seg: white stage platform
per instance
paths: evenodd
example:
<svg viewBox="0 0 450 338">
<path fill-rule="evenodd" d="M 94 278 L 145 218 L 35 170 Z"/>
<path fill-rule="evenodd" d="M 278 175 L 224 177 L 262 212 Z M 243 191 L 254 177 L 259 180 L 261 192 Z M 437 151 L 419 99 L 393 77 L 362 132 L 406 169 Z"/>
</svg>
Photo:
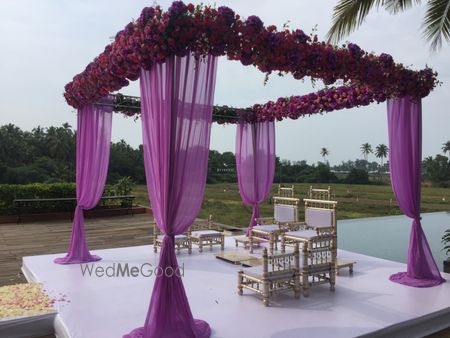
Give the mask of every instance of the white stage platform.
<svg viewBox="0 0 450 338">
<path fill-rule="evenodd" d="M 420 289 L 401 285 L 388 281 L 389 274 L 405 270 L 406 265 L 340 250 L 338 257 L 357 261 L 353 276 L 348 276 L 348 270 L 344 269 L 337 280 L 335 293 L 330 292 L 327 284 L 311 288 L 310 297 L 297 300 L 290 294 L 279 294 L 272 298 L 270 307 L 265 308 L 259 296 L 244 290 L 244 296 L 238 296 L 236 287 L 238 266 L 215 258 L 212 254 L 221 251 L 217 248 L 212 251 L 206 249 L 201 255 L 196 248 L 191 256 L 184 252 L 178 255 L 179 264 L 184 266 L 184 283 L 194 317 L 205 320 L 211 325 L 213 337 L 271 337 L 276 338 L 287 337 L 421 337 L 450 326 L 450 282 L 445 283 L 437 287 Z M 23 270 L 28 280 L 43 283 L 46 290 L 52 294 L 64 294 L 69 301 L 59 305 L 55 329 L 58 337 L 104 338 L 120 337 L 135 328 L 143 325 L 155 277 L 83 277 L 80 265 L 56 265 L 52 260 L 60 255 L 23 257 Z M 101 266 L 105 268 L 118 263 L 128 263 L 130 268 L 147 263 L 157 266 L 159 254 L 154 254 L 151 245 L 92 251 L 104 259 L 95 263 L 94 267 Z M 236 251 L 232 238 L 227 238 L 225 251 Z M 450 280 L 450 274 L 443 274 L 444 278 Z"/>
</svg>

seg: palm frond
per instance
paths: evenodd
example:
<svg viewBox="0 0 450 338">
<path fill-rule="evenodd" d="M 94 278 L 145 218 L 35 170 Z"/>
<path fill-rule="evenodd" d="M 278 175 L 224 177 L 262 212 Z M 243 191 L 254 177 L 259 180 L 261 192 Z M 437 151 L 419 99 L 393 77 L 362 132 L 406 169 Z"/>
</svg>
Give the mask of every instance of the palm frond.
<svg viewBox="0 0 450 338">
<path fill-rule="evenodd" d="M 410 8 L 414 5 L 419 5 L 423 1 L 419 0 L 385 0 L 384 3 L 384 7 L 388 12 L 392 14 L 396 14 L 400 12 L 402 12 Z"/>
<path fill-rule="evenodd" d="M 450 42 L 450 0 L 429 0 L 427 6 L 427 10 L 424 21 L 423 25 L 424 31 L 424 35 L 425 39 L 429 41 L 431 45 L 430 47 L 432 51 L 438 51 L 442 46 L 442 37 L 444 37 L 447 42 Z"/>
<path fill-rule="evenodd" d="M 441 250 L 444 250 L 446 254 L 449 254 L 450 252 L 450 246 L 446 246 Z"/>
<path fill-rule="evenodd" d="M 344 37 L 359 27 L 363 23 L 369 12 L 374 6 L 378 7 L 383 4 L 383 0 L 340 0 L 333 10 L 332 21 L 332 25 L 327 34 L 327 38 L 329 42 L 337 43 Z"/>
</svg>

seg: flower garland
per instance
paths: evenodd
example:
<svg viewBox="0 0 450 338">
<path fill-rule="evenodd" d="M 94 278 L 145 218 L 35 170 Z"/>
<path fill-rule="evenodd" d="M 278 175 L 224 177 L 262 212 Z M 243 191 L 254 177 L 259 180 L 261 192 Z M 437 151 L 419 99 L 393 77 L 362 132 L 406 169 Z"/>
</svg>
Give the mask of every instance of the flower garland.
<svg viewBox="0 0 450 338">
<path fill-rule="evenodd" d="M 317 92 L 301 96 L 293 96 L 285 98 L 279 98 L 276 102 L 270 101 L 262 105 L 256 104 L 251 108 L 255 113 L 255 117 L 256 121 L 276 120 L 280 121 L 285 118 L 296 119 L 302 116 L 311 115 L 319 113 L 329 112 L 346 108 L 350 108 L 369 105 L 373 102 L 381 103 L 385 101 L 387 97 L 383 92 L 375 92 L 371 90 L 366 86 L 359 86 L 353 85 L 351 86 L 342 86 L 336 88 L 324 89 Z"/>
<path fill-rule="evenodd" d="M 265 27 L 261 19 L 256 16 L 251 16 L 244 20 L 231 9 L 223 6 L 216 9 L 208 6 L 187 5 L 180 1 L 175 1 L 166 12 L 158 6 L 144 8 L 138 20 L 130 23 L 116 35 L 115 40 L 79 74 L 66 86 L 64 95 L 68 103 L 75 108 L 79 108 L 88 103 L 94 103 L 111 92 L 117 91 L 139 77 L 141 68 L 148 70 L 155 64 L 163 62 L 172 56 L 183 56 L 191 52 L 198 58 L 210 54 L 218 56 L 225 55 L 231 60 L 239 61 L 244 65 L 253 65 L 268 75 L 273 72 L 290 73 L 298 80 L 308 76 L 314 79 L 322 79 L 327 86 L 341 79 L 346 86 L 309 95 L 300 98 L 281 99 L 276 104 L 256 105 L 258 120 L 273 118 L 295 117 L 316 112 L 343 108 L 342 99 L 349 95 L 353 99 L 345 99 L 345 109 L 359 104 L 358 91 L 364 93 L 364 97 L 380 98 L 408 96 L 419 98 L 426 97 L 437 84 L 436 74 L 429 67 L 419 71 L 410 70 L 399 64 L 395 64 L 391 56 L 387 54 L 376 55 L 364 51 L 355 44 L 350 43 L 339 48 L 323 42 L 319 42 L 316 36 L 310 37 L 300 30 L 278 30 L 274 25 Z M 286 106 L 296 109 L 297 112 L 286 112 Z M 274 113 L 263 112 L 264 109 L 270 109 Z M 308 102 L 312 107 L 304 106 Z"/>
<path fill-rule="evenodd" d="M 264 104 L 256 104 L 251 107 L 245 109 L 241 109 L 225 106 L 213 106 L 213 121 L 219 124 L 234 123 L 241 121 L 252 123 L 260 121 L 269 121 L 276 120 L 280 121 L 286 118 L 295 119 L 304 116 L 333 111 L 342 109 L 368 105 L 374 102 L 380 103 L 385 101 L 387 97 L 384 93 L 380 92 L 376 93 L 365 86 L 358 86 L 355 85 L 324 89 L 317 92 L 301 96 L 292 96 L 284 98 L 280 98 L 276 101 L 269 101 Z M 135 98 L 130 98 L 118 94 L 113 111 L 125 114 L 123 115 L 139 117 L 140 112 L 140 101 Z"/>
</svg>

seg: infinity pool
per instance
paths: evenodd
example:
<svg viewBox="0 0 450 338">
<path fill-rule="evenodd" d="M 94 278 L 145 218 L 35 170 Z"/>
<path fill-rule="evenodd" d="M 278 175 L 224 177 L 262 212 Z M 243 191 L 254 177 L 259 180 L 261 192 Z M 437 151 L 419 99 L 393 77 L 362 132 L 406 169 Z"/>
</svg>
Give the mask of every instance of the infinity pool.
<svg viewBox="0 0 450 338">
<path fill-rule="evenodd" d="M 338 247 L 342 249 L 399 262 L 406 263 L 411 225 L 412 220 L 405 216 L 389 216 L 385 217 L 367 218 L 348 220 L 344 220 L 338 221 Z M 445 253 L 442 249 L 441 237 L 446 229 L 450 228 L 450 212 L 438 212 L 422 214 L 422 225 L 432 251 L 433 255 L 440 270 L 443 269 L 442 262 L 446 257 Z"/>
</svg>

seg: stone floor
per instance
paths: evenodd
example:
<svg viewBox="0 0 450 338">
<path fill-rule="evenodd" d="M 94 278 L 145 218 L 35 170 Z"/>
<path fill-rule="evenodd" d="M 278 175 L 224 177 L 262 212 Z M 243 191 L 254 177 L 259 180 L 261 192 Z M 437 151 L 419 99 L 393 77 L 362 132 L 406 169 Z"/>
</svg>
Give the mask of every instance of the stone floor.
<svg viewBox="0 0 450 338">
<path fill-rule="evenodd" d="M 0 224 L 0 286 L 15 283 L 26 282 L 20 271 L 22 257 L 24 256 L 66 252 L 71 238 L 71 220 L 60 220 L 15 224 L 17 223 Z M 152 240 L 153 227 L 151 226 L 152 216 L 148 214 L 138 214 L 133 216 L 122 216 L 86 219 L 86 228 L 88 244 L 91 249 L 99 249 L 151 244 Z"/>
</svg>

